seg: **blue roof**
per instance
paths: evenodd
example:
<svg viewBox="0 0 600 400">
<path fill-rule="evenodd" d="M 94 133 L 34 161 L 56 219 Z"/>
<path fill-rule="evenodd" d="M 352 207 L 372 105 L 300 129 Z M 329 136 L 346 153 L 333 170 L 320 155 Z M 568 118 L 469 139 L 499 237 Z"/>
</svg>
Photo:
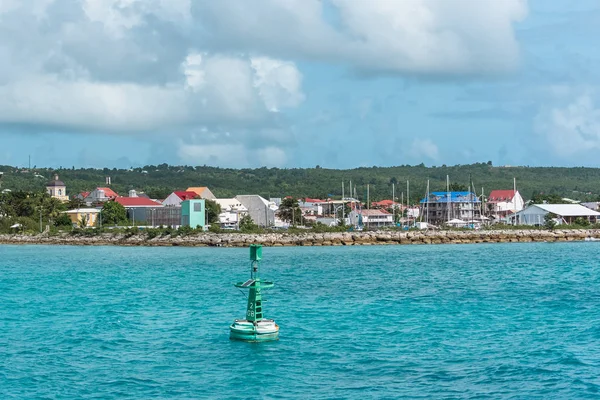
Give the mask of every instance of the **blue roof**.
<svg viewBox="0 0 600 400">
<path fill-rule="evenodd" d="M 448 194 L 450 194 L 450 202 L 458 202 L 462 203 L 467 202 L 479 203 L 480 201 L 474 193 L 466 191 L 457 191 L 455 192 L 431 192 L 430 195 L 429 202 L 448 202 Z M 424 203 L 428 202 L 424 198 L 419 202 Z"/>
</svg>

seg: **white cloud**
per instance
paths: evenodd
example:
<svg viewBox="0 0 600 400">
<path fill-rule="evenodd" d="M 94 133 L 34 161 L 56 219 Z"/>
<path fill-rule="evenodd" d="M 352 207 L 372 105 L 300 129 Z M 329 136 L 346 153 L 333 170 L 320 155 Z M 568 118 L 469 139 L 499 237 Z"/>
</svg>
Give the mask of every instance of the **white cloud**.
<svg viewBox="0 0 600 400">
<path fill-rule="evenodd" d="M 293 107 L 298 105 L 305 99 L 301 89 L 302 76 L 294 64 L 290 62 L 285 62 L 265 57 L 255 57 L 251 59 L 251 65 L 255 72 L 254 81 L 254 85 L 257 89 L 267 108 L 271 111 L 278 111 L 283 107 Z"/>
<path fill-rule="evenodd" d="M 432 161 L 436 161 L 439 156 L 439 151 L 437 145 L 430 139 L 414 139 L 411 144 L 409 153 L 413 158 L 418 159 L 424 157 Z"/>
<path fill-rule="evenodd" d="M 593 94 L 588 91 L 577 96 L 566 104 L 549 106 L 542 109 L 535 118 L 534 124 L 536 133 L 545 139 L 550 147 L 560 156 L 572 156 L 592 151 L 600 150 L 600 107 L 595 103 Z M 557 92 L 563 94 L 570 91 L 563 88 Z"/>
<path fill-rule="evenodd" d="M 215 33 L 215 40 L 219 45 L 237 49 L 252 49 L 285 57 L 296 56 L 345 64 L 362 70 L 423 74 L 446 75 L 480 74 L 504 72 L 514 68 L 518 63 L 519 51 L 512 24 L 525 18 L 527 11 L 526 0 L 483 1 L 479 0 L 404 0 L 400 1 L 386 0 L 359 1 L 349 0 L 257 0 L 252 2 L 237 1 L 217 2 L 200 2 L 194 6 L 192 13 Z"/>
</svg>

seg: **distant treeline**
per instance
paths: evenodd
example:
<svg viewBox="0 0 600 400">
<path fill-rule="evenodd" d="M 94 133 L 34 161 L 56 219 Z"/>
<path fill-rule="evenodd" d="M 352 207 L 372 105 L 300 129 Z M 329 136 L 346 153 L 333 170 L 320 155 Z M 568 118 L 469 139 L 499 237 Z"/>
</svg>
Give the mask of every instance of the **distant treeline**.
<svg viewBox="0 0 600 400">
<path fill-rule="evenodd" d="M 345 187 L 345 193 L 348 197 L 350 180 L 359 199 L 365 201 L 368 187 L 371 201 L 391 198 L 393 183 L 397 198 L 406 197 L 406 182 L 410 181 L 410 201 L 414 203 L 425 196 L 428 179 L 430 183 L 430 191 L 446 191 L 446 178 L 448 174 L 453 187 L 469 188 L 471 182 L 480 195 L 483 188 L 486 195 L 493 189 L 513 189 L 513 178 L 517 178 L 517 188 L 525 199 L 530 199 L 536 194 L 554 195 L 579 200 L 599 200 L 600 190 L 600 169 L 580 167 L 573 168 L 551 167 L 497 167 L 488 162 L 468 165 L 429 167 L 424 165 L 387 167 L 364 167 L 347 170 L 326 169 L 319 167 L 302 169 L 298 168 L 286 169 L 276 168 L 234 169 L 203 166 L 194 167 L 190 166 L 148 165 L 141 168 L 123 169 L 34 168 L 30 170 L 0 165 L 0 172 L 4 172 L 2 187 L 14 190 L 41 191 L 53 174 L 57 173 L 67 186 L 69 196 L 105 185 L 105 178 L 110 176 L 112 189 L 125 196 L 130 189 L 146 192 L 151 198 L 164 198 L 174 190 L 181 190 L 191 186 L 208 186 L 217 197 L 230 197 L 240 194 L 258 194 L 266 198 L 291 196 L 298 197 L 325 198 L 341 196 L 343 180 Z"/>
</svg>

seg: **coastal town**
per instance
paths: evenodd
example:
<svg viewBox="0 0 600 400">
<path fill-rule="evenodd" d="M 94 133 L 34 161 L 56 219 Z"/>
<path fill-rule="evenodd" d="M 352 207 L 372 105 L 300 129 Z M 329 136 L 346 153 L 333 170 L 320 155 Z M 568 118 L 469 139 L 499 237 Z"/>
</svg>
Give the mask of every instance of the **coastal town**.
<svg viewBox="0 0 600 400">
<path fill-rule="evenodd" d="M 240 194 L 230 198 L 217 198 L 207 186 L 180 188 L 161 199 L 151 198 L 143 192 L 131 188 L 125 196 L 112 189 L 111 177 L 107 176 L 102 186 L 93 187 L 88 191 L 73 193 L 68 192 L 68 185 L 56 173 L 45 185 L 45 196 L 67 208 L 60 212 L 64 228 L 91 229 L 115 226 L 144 228 L 167 227 L 187 227 L 201 231 L 239 231 L 248 226 L 274 230 L 303 229 L 318 227 L 352 231 L 389 229 L 418 230 L 501 228 L 507 226 L 539 227 L 572 226 L 589 227 L 598 222 L 600 202 L 579 202 L 565 198 L 560 198 L 560 203 L 536 202 L 522 198 L 514 180 L 512 189 L 501 188 L 477 195 L 474 191 L 464 190 L 430 191 L 416 203 L 404 200 L 404 191 L 398 199 L 393 186 L 391 198 L 371 200 L 367 186 L 367 198 L 359 200 L 349 181 L 346 193 L 342 182 L 340 195 L 322 199 L 302 197 L 265 198 L 257 194 Z M 110 218 L 107 208 L 116 208 L 122 211 L 122 218 Z M 40 231 L 51 230 L 51 221 L 43 222 L 40 214 Z M 24 231 L 23 226 L 16 220 L 10 226 L 13 232 Z M 11 189 L 6 187 L 1 190 L 4 197 L 11 195 Z M 0 214 L 0 219 L 11 218 L 7 210 Z"/>
</svg>

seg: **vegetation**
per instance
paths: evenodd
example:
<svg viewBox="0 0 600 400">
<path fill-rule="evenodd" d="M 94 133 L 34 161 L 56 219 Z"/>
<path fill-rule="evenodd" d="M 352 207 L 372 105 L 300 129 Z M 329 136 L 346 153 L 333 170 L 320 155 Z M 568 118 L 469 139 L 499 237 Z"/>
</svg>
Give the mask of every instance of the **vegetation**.
<svg viewBox="0 0 600 400">
<path fill-rule="evenodd" d="M 278 215 L 280 219 L 284 221 L 289 223 L 294 226 L 298 225 L 302 225 L 302 212 L 300 208 L 298 203 L 298 199 L 291 197 L 287 197 L 282 200 L 278 210 Z"/>
<path fill-rule="evenodd" d="M 102 208 L 101 215 L 102 225 L 116 225 L 128 222 L 127 221 L 127 213 L 125 208 L 120 204 L 114 201 L 108 201 L 104 203 Z"/>
<path fill-rule="evenodd" d="M 219 215 L 221 212 L 221 207 L 217 202 L 210 200 L 206 199 L 205 202 L 206 211 L 208 223 L 211 224 L 218 223 L 219 221 Z"/>
<path fill-rule="evenodd" d="M 44 191 L 34 192 L 15 191 L 0 193 L 0 232 L 9 232 L 12 230 L 16 230 L 24 232 L 39 232 L 41 224 L 43 230 L 46 225 L 53 227 L 68 226 L 72 225 L 67 216 L 61 212 L 67 210 L 67 206 L 56 199 L 52 198 Z M 19 225 L 19 228 L 9 228 L 14 225 Z"/>
<path fill-rule="evenodd" d="M 430 191 L 446 191 L 446 176 L 449 175 L 455 188 L 465 188 L 469 186 L 469 174 L 479 194 L 482 188 L 487 195 L 493 189 L 512 189 L 513 177 L 517 177 L 517 186 L 524 198 L 530 199 L 535 195 L 566 197 L 578 200 L 599 201 L 600 189 L 600 169 L 594 168 L 530 167 L 494 167 L 490 162 L 466 165 L 427 167 L 423 164 L 414 166 L 405 165 L 392 167 L 364 167 L 348 170 L 341 170 L 321 168 L 293 169 L 264 168 L 252 169 L 232 169 L 203 166 L 188 166 L 150 165 L 126 170 L 113 168 L 91 169 L 60 168 L 55 170 L 43 168 L 36 168 L 30 171 L 8 166 L 0 166 L 0 171 L 4 172 L 3 187 L 16 191 L 28 191 L 39 192 L 43 190 L 47 180 L 56 172 L 66 184 L 68 193 L 72 195 L 104 185 L 105 177 L 110 176 L 113 183 L 110 188 L 124 195 L 132 188 L 145 193 L 151 197 L 162 199 L 175 190 L 199 185 L 208 186 L 218 198 L 231 197 L 243 193 L 255 193 L 267 198 L 284 196 L 323 198 L 341 196 L 341 181 L 346 182 L 346 195 L 350 180 L 360 200 L 366 200 L 366 186 L 370 185 L 370 199 L 375 201 L 391 197 L 392 183 L 396 184 L 396 193 L 399 197 L 408 179 L 410 183 L 411 202 L 415 203 L 425 195 L 427 180 L 430 180 Z"/>
</svg>

